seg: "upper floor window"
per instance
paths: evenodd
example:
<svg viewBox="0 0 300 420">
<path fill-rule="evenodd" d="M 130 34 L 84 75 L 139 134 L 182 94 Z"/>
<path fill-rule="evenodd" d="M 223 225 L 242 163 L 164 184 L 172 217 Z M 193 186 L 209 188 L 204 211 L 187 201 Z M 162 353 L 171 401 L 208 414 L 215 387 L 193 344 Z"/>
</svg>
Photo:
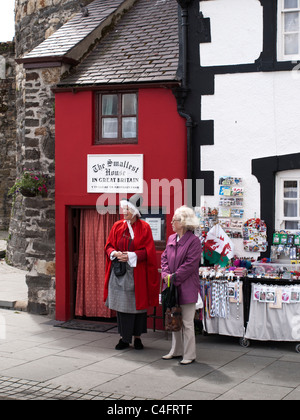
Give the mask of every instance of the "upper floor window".
<svg viewBox="0 0 300 420">
<path fill-rule="evenodd" d="M 286 171 L 277 173 L 276 200 L 276 230 L 300 230 L 300 170 L 295 170 L 293 171 Z"/>
<path fill-rule="evenodd" d="M 137 143 L 137 104 L 138 98 L 137 93 L 133 92 L 127 93 L 102 93 L 96 95 L 96 144 L 111 143 Z"/>
<path fill-rule="evenodd" d="M 288 60 L 290 61 L 297 60 L 300 58 L 300 0 L 279 0 L 278 31 L 278 60 Z"/>
</svg>

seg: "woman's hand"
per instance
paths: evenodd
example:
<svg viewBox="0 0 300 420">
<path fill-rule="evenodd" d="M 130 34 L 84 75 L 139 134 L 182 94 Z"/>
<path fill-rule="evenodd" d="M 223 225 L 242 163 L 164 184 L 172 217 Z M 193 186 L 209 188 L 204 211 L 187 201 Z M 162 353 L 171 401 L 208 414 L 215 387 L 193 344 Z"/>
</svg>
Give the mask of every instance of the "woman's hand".
<svg viewBox="0 0 300 420">
<path fill-rule="evenodd" d="M 120 261 L 123 262 L 128 262 L 128 253 L 126 252 L 122 252 L 118 251 L 120 252 L 115 252 L 114 256 Z"/>
<path fill-rule="evenodd" d="M 166 275 L 168 276 L 164 277 L 163 282 L 164 280 L 164 283 L 168 285 L 172 276 L 173 275 Z"/>
</svg>

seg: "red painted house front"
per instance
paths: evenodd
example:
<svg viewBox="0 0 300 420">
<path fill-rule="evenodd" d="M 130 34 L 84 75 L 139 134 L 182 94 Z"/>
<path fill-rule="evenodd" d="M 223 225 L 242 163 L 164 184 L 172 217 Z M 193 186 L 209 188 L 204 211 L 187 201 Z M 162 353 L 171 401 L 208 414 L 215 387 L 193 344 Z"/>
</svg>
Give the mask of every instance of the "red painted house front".
<svg viewBox="0 0 300 420">
<path fill-rule="evenodd" d="M 87 193 L 87 155 L 134 155 L 139 154 L 143 155 L 144 179 L 148 187 L 148 197 L 144 197 L 145 202 L 151 203 L 151 180 L 167 180 L 171 183 L 175 179 L 180 181 L 183 187 L 187 175 L 186 160 L 186 133 L 185 120 L 178 115 L 176 100 L 171 89 L 164 87 L 137 87 L 138 93 L 138 127 L 136 144 L 95 144 L 95 90 L 81 90 L 76 93 L 66 89 L 56 92 L 56 224 L 56 319 L 62 321 L 74 318 L 76 302 L 76 263 L 78 243 L 74 244 L 77 240 L 73 233 L 74 223 L 74 215 L 78 209 L 90 208 L 96 210 L 96 203 L 100 193 Z M 166 217 L 166 226 L 165 239 L 172 233 L 171 222 L 174 210 L 173 189 L 171 189 L 170 208 Z M 160 206 L 166 199 L 169 192 L 160 190 Z M 160 266 L 160 257 L 163 247 L 161 243 L 157 250 L 157 259 Z"/>
</svg>

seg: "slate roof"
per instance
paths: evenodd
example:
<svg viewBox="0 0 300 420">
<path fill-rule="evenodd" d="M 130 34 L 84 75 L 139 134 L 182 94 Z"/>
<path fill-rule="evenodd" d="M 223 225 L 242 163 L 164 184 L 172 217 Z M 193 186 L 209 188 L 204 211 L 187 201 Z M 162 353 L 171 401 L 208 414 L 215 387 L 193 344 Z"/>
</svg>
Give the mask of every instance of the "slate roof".
<svg viewBox="0 0 300 420">
<path fill-rule="evenodd" d="M 88 5 L 89 15 L 88 17 L 83 17 L 81 12 L 77 13 L 74 17 L 43 42 L 24 57 L 23 60 L 34 59 L 32 58 L 61 57 L 68 54 L 68 52 L 78 44 L 102 23 L 106 20 L 108 16 L 116 12 L 117 9 L 125 0 L 96 0 Z"/>
<path fill-rule="evenodd" d="M 60 82 L 58 86 L 75 85 L 81 86 L 114 83 L 127 83 L 165 81 L 176 81 L 179 53 L 178 26 L 178 5 L 176 0 L 137 0 L 133 7 L 126 13 L 109 34 L 105 36 L 88 56 L 77 67 L 73 75 Z M 106 0 L 91 3 L 98 6 Z"/>
</svg>

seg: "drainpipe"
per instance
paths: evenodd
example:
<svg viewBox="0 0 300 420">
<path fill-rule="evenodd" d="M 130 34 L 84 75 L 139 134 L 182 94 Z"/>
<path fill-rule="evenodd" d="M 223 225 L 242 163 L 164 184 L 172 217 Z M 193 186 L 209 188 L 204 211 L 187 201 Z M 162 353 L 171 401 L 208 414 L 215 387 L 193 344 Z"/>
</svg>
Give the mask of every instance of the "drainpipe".
<svg viewBox="0 0 300 420">
<path fill-rule="evenodd" d="M 192 135 L 193 121 L 191 116 L 185 110 L 184 104 L 186 98 L 188 94 L 188 6 L 192 0 L 177 0 L 177 1 L 181 8 L 181 17 L 182 21 L 181 26 L 182 52 L 182 73 L 181 77 L 182 81 L 179 91 L 180 100 L 178 100 L 178 112 L 180 116 L 186 119 L 187 135 L 187 178 L 194 184 L 194 179 L 192 141 Z M 192 197 L 189 197 L 189 204 L 192 205 L 195 201 L 195 189 L 193 185 L 192 192 Z"/>
</svg>

